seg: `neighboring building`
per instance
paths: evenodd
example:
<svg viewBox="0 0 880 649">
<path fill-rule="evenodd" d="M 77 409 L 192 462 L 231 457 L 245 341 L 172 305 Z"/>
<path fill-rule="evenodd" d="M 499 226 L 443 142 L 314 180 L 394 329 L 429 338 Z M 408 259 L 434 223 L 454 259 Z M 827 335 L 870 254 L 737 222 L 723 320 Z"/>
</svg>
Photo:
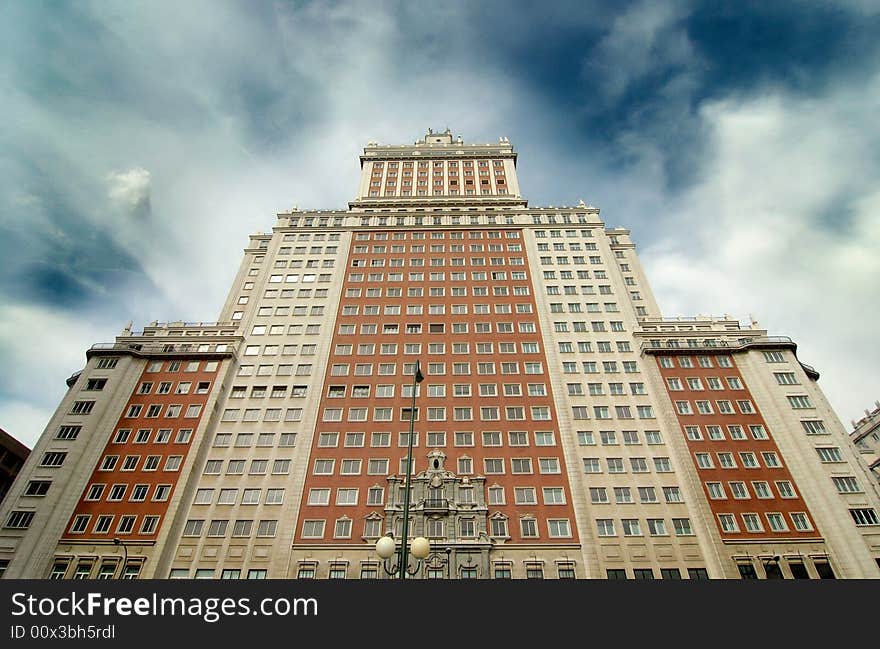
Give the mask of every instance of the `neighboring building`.
<svg viewBox="0 0 880 649">
<path fill-rule="evenodd" d="M 1 511 L 0 556 L 9 577 L 376 578 L 385 574 L 373 545 L 385 533 L 400 538 L 406 475 L 412 471 L 410 536 L 426 536 L 433 550 L 418 576 L 433 578 L 880 578 L 880 505 L 846 433 L 817 384 L 818 372 L 798 360 L 794 342 L 726 317 L 662 318 L 627 229 L 606 227 L 593 206 L 529 207 L 518 186 L 515 151 L 505 137 L 496 144 L 470 144 L 431 132 L 413 145 L 365 147 L 358 193 L 347 209 L 280 213 L 272 233 L 252 235 L 217 323 L 155 323 L 137 332 L 126 330 L 113 343 L 93 346 Z M 414 467 L 405 463 L 413 415 Z M 425 380 L 413 382 L 418 363 Z"/>
<path fill-rule="evenodd" d="M 2 502 L 6 494 L 13 483 L 17 475 L 28 456 L 30 451 L 26 446 L 17 440 L 2 429 L 0 429 L 0 502 Z"/>
<path fill-rule="evenodd" d="M 860 455 L 864 463 L 876 480 L 880 481 L 880 401 L 877 401 L 873 411 L 865 409 L 865 417 L 857 421 L 852 421 L 853 430 L 850 434 L 850 438 Z"/>
</svg>

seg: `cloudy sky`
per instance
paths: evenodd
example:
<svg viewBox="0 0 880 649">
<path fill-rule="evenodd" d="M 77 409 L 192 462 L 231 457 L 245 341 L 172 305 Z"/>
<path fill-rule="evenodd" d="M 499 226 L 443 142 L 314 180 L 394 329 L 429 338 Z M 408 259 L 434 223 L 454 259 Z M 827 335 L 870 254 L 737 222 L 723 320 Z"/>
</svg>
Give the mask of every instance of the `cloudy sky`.
<svg viewBox="0 0 880 649">
<path fill-rule="evenodd" d="M 128 321 L 215 320 L 250 232 L 271 229 L 275 213 L 290 208 L 342 208 L 354 196 L 359 172 L 357 157 L 365 142 L 410 143 L 430 128 L 450 128 L 469 142 L 491 142 L 507 135 L 520 153 L 519 177 L 531 205 L 574 205 L 580 198 L 601 208 L 606 224 L 631 228 L 664 315 L 729 314 L 797 340 L 800 358 L 822 372 L 821 384 L 845 425 L 880 397 L 878 327 L 880 316 L 880 4 L 877 0 L 764 2 L 328 2 L 71 2 L 8 0 L 0 5 L 0 313 L 0 427 L 33 446 L 67 387 L 63 380 L 83 366 L 88 345 L 111 341 Z"/>
</svg>

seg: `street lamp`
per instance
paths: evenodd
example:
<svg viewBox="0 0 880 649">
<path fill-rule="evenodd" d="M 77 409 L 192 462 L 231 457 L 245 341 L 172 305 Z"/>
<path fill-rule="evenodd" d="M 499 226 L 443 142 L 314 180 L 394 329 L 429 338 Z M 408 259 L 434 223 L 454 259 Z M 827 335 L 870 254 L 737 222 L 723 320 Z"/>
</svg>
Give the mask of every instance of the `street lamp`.
<svg viewBox="0 0 880 649">
<path fill-rule="evenodd" d="M 427 558 L 430 553 L 430 543 L 425 537 L 417 537 L 412 540 L 411 548 L 406 553 L 406 546 L 402 544 L 397 564 L 391 565 L 390 560 L 397 552 L 396 544 L 392 536 L 388 535 L 379 539 L 376 544 L 376 553 L 384 560 L 383 567 L 387 574 L 392 576 L 398 575 L 400 579 L 405 579 L 407 574 L 416 575 L 419 571 L 423 559 Z M 407 556 L 408 554 L 416 559 L 416 565 L 410 566 Z"/>
<path fill-rule="evenodd" d="M 125 570 L 127 566 L 128 560 L 128 556 L 127 547 L 124 541 L 118 538 L 114 538 L 113 541 L 114 545 L 118 546 L 122 546 L 124 553 L 124 560 L 122 566 L 122 570 L 119 578 L 123 578 L 125 574 Z"/>
<path fill-rule="evenodd" d="M 384 536 L 376 542 L 376 550 L 380 557 L 385 560 L 383 566 L 389 575 L 398 574 L 400 579 L 406 579 L 407 574 L 413 575 L 417 573 L 422 559 L 426 558 L 430 552 L 430 542 L 423 537 L 413 538 L 411 551 L 413 556 L 417 559 L 416 565 L 410 568 L 408 560 L 408 532 L 412 467 L 414 420 L 416 409 L 416 400 L 417 384 L 423 381 L 424 377 L 421 372 L 418 359 L 413 376 L 412 396 L 408 442 L 408 448 L 402 529 L 402 535 L 399 560 L 396 566 L 389 566 L 388 561 L 395 552 L 395 541 L 391 536 Z"/>
</svg>

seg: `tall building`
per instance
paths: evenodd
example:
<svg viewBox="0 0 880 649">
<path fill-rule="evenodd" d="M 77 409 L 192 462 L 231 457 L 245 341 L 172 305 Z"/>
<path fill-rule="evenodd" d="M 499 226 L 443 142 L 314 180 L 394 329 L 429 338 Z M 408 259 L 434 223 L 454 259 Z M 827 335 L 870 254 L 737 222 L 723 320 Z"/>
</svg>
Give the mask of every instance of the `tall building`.
<svg viewBox="0 0 880 649">
<path fill-rule="evenodd" d="M 726 317 L 663 318 L 626 228 L 606 228 L 594 206 L 530 207 L 521 193 L 516 171 L 517 154 L 506 137 L 493 144 L 466 144 L 449 132 L 429 133 L 410 146 L 365 146 L 357 195 L 346 209 L 280 213 L 272 233 L 252 235 L 217 323 L 154 323 L 92 347 L 3 506 L 0 558 L 7 577 L 374 578 L 386 576 L 374 543 L 388 533 L 401 540 L 407 472 L 411 472 L 409 537 L 425 536 L 432 551 L 415 575 L 424 578 L 880 578 L 880 505 L 844 429 L 817 384 L 818 372 L 799 361 L 793 341 Z"/>
<path fill-rule="evenodd" d="M 30 450 L 23 444 L 0 428 L 0 503 L 11 486 L 29 454 Z"/>
<path fill-rule="evenodd" d="M 874 410 L 865 409 L 865 416 L 858 421 L 852 421 L 853 429 L 850 434 L 851 440 L 871 474 L 876 480 L 880 481 L 880 401 L 876 401 Z"/>
</svg>

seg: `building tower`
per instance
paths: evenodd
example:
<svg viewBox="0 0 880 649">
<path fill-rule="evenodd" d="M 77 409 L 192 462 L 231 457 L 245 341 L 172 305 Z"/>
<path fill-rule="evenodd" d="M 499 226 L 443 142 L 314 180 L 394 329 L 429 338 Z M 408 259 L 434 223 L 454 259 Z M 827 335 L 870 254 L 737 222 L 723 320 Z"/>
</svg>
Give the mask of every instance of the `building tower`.
<svg viewBox="0 0 880 649">
<path fill-rule="evenodd" d="M 531 207 L 521 194 L 516 172 L 517 154 L 506 137 L 493 144 L 466 144 L 447 130 L 402 146 L 366 145 L 357 195 L 346 209 L 280 213 L 271 234 L 253 234 L 217 323 L 153 323 L 140 331 L 125 330 L 112 344 L 94 345 L 0 510 L 0 564 L 8 577 L 380 578 L 386 576 L 373 545 L 383 534 L 400 538 L 407 471 L 411 477 L 410 534 L 428 537 L 432 552 L 415 575 L 420 578 L 880 578 L 879 498 L 817 382 L 818 372 L 798 360 L 794 342 L 727 317 L 662 318 L 626 228 L 607 229 L 593 206 Z M 406 462 L 412 417 L 413 464 Z M 425 380 L 412 382 L 418 365 Z"/>
</svg>

